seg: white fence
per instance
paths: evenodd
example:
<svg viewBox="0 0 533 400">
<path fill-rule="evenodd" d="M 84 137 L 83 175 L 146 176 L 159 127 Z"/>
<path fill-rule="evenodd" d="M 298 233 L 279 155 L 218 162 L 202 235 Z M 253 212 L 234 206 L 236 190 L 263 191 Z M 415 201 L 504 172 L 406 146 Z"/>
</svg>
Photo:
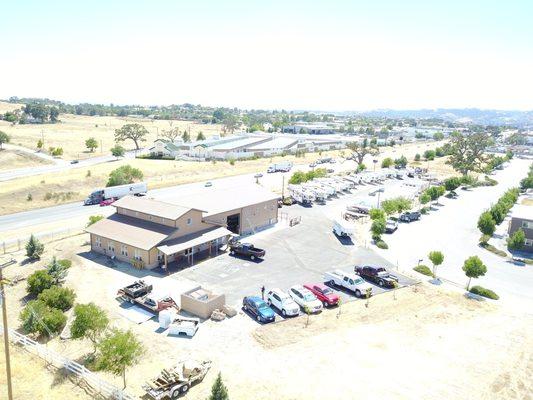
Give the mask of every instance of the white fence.
<svg viewBox="0 0 533 400">
<path fill-rule="evenodd" d="M 22 334 L 9 328 L 9 336 L 12 342 L 18 344 L 22 345 L 25 349 L 42 358 L 52 365 L 58 368 L 64 368 L 78 377 L 82 379 L 94 390 L 105 398 L 120 400 L 134 400 L 135 398 L 113 385 L 103 380 L 83 366 L 74 361 L 64 357 Z M 0 324 L 0 336 L 3 335 L 3 330 Z"/>
<path fill-rule="evenodd" d="M 70 227 L 66 228 L 56 230 L 34 234 L 34 236 L 44 243 L 48 243 L 61 238 L 80 233 L 82 232 L 82 227 Z M 4 254 L 21 250 L 26 244 L 29 239 L 30 235 L 6 240 L 0 240 L 0 254 Z"/>
</svg>

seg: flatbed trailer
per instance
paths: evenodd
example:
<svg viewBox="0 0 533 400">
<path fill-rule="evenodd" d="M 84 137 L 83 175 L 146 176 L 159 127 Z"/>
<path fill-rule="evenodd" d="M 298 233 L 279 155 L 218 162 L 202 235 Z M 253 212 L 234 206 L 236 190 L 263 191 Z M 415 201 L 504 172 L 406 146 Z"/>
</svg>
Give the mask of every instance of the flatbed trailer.
<svg viewBox="0 0 533 400">
<path fill-rule="evenodd" d="M 158 296 L 152 293 L 153 287 L 154 286 L 146 284 L 144 281 L 140 280 L 118 290 L 117 297 L 126 302 L 136 305 L 138 305 L 154 313 L 156 313 L 169 308 L 173 308 L 179 311 L 179 308 L 176 303 L 171 297 L 166 295 Z"/>
<path fill-rule="evenodd" d="M 162 370 L 157 377 L 146 382 L 143 387 L 149 397 L 155 400 L 170 399 L 176 399 L 188 392 L 191 386 L 202 381 L 209 370 L 211 365 L 211 361 L 195 362 L 180 362 L 174 367 Z"/>
</svg>

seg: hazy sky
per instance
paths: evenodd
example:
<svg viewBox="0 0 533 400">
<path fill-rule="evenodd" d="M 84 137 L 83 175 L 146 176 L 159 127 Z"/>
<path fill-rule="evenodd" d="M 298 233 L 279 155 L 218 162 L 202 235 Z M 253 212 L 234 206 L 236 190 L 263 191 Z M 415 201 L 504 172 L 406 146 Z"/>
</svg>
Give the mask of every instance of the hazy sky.
<svg viewBox="0 0 533 400">
<path fill-rule="evenodd" d="M 47 97 L 70 102 L 94 102 L 122 104 L 175 104 L 184 102 L 252 108 L 335 110 L 363 110 L 377 108 L 399 108 L 470 107 L 512 109 L 533 109 L 533 0 L 387 1 L 382 0 L 350 1 L 329 0 L 319 1 L 190 0 L 102 1 L 30 1 L 4 1 L 0 26 L 0 98 L 15 96 Z"/>
</svg>

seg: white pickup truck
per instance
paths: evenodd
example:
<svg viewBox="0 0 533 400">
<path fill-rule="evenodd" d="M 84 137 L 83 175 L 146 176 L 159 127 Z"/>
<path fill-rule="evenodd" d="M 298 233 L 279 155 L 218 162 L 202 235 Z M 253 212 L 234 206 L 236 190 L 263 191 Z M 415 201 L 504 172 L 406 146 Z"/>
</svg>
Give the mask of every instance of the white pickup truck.
<svg viewBox="0 0 533 400">
<path fill-rule="evenodd" d="M 356 297 L 362 297 L 367 295 L 372 296 L 372 286 L 360 277 L 353 273 L 346 273 L 340 270 L 335 270 L 331 272 L 326 272 L 324 275 L 324 281 L 332 285 L 343 287 L 355 293 Z"/>
</svg>

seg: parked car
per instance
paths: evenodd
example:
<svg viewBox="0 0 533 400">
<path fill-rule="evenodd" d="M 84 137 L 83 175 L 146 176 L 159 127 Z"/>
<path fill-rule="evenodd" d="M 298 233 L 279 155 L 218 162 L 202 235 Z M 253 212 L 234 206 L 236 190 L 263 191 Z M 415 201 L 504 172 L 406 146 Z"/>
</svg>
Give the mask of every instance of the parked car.
<svg viewBox="0 0 533 400">
<path fill-rule="evenodd" d="M 71 161 L 70 164 L 78 164 L 79 162 L 79 160 L 75 159 Z"/>
<path fill-rule="evenodd" d="M 450 191 L 446 196 L 447 198 L 454 199 L 458 198 L 458 194 L 454 191 Z"/>
<path fill-rule="evenodd" d="M 292 298 L 304 311 L 309 310 L 310 313 L 319 313 L 322 309 L 322 303 L 315 296 L 312 292 L 305 288 L 301 285 L 295 285 L 289 289 L 289 294 Z"/>
<path fill-rule="evenodd" d="M 259 258 L 263 258 L 265 255 L 265 250 L 256 247 L 250 243 L 232 242 L 229 244 L 230 254 L 233 255 L 239 255 L 249 257 L 252 261 Z"/>
<path fill-rule="evenodd" d="M 398 277 L 391 274 L 383 267 L 365 266 L 355 266 L 354 271 L 360 276 L 379 285 L 381 287 L 394 287 L 397 282 L 398 284 Z"/>
<path fill-rule="evenodd" d="M 99 204 L 101 206 L 107 206 L 112 204 L 118 199 L 116 198 L 109 198 L 111 199 L 106 199 L 101 201 Z"/>
<path fill-rule="evenodd" d="M 254 316 L 257 321 L 266 323 L 275 321 L 275 314 L 271 307 L 269 307 L 267 303 L 259 297 L 255 296 L 247 296 L 243 298 L 243 309 L 247 312 Z"/>
<path fill-rule="evenodd" d="M 334 173 L 335 171 L 336 170 L 330 168 L 325 171 L 328 173 Z"/>
<path fill-rule="evenodd" d="M 372 286 L 360 277 L 352 273 L 346 273 L 340 270 L 336 270 L 331 272 L 326 272 L 324 275 L 324 281 L 327 282 L 332 286 L 336 286 L 343 287 L 353 292 L 357 297 L 361 297 L 365 294 L 372 295 Z"/>
<path fill-rule="evenodd" d="M 394 220 L 390 219 L 389 218 L 386 222 L 385 231 L 387 233 L 391 233 L 395 232 L 398 228 L 398 222 Z"/>
<path fill-rule="evenodd" d="M 209 181 L 205 183 L 204 186 L 207 187 L 211 187 L 212 186 L 212 182 Z"/>
<path fill-rule="evenodd" d="M 304 287 L 310 291 L 316 296 L 318 300 L 320 300 L 325 308 L 329 306 L 333 306 L 338 305 L 339 301 L 339 296 L 333 292 L 330 288 L 325 285 L 321 283 L 315 283 L 313 284 L 305 284 Z"/>
<path fill-rule="evenodd" d="M 420 219 L 421 215 L 421 213 L 417 211 L 413 211 L 415 212 L 406 212 L 400 215 L 399 220 L 402 222 L 411 223 L 409 222 L 415 221 Z"/>
<path fill-rule="evenodd" d="M 257 178 L 255 179 L 263 177 L 263 174 L 262 173 L 258 173 L 254 175 L 254 178 Z"/>
<path fill-rule="evenodd" d="M 289 316 L 294 316 L 299 314 L 299 306 L 289 295 L 278 288 L 274 288 L 268 292 L 267 297 L 267 304 L 272 307 L 273 306 L 280 310 L 284 317 Z"/>
</svg>

